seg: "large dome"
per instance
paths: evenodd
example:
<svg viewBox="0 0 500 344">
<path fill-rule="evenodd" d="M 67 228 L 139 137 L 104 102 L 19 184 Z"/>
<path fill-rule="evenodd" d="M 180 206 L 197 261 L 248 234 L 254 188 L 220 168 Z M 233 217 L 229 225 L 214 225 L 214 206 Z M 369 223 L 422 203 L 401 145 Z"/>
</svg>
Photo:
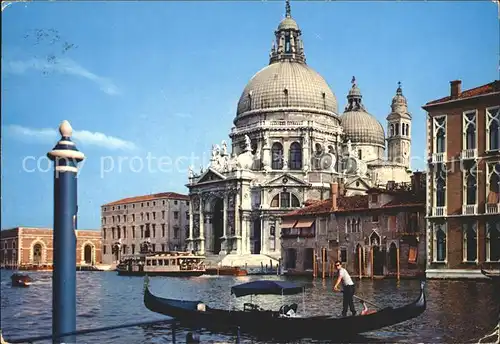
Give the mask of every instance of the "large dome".
<svg viewBox="0 0 500 344">
<path fill-rule="evenodd" d="M 238 103 L 237 116 L 241 116 L 250 111 L 273 109 L 274 108 L 290 108 L 315 109 L 337 114 L 337 100 L 324 78 L 311 68 L 304 63 L 293 61 L 281 60 L 267 66 L 254 75 L 245 88 Z"/>
</svg>

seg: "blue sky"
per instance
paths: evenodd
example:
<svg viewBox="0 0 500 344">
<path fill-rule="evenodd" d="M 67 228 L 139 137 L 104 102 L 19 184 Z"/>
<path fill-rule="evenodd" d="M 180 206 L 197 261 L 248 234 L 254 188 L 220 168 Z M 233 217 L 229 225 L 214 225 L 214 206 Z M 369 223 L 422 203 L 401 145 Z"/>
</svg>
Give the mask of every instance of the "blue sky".
<svg viewBox="0 0 500 344">
<path fill-rule="evenodd" d="M 57 127 L 64 118 L 72 123 L 78 148 L 87 156 L 79 174 L 79 228 L 99 229 L 100 205 L 123 197 L 166 191 L 186 192 L 187 169 L 194 156 L 196 168 L 208 162 L 211 144 L 226 139 L 235 115 L 236 103 L 248 80 L 267 63 L 274 31 L 284 14 L 284 1 L 250 2 L 34 2 L 13 4 L 2 13 L 2 228 L 18 226 L 52 226 L 53 179 L 45 155 L 58 141 Z M 420 107 L 427 101 L 449 95 L 449 80 L 463 79 L 463 88 L 470 88 L 498 79 L 499 35 L 498 10 L 493 2 L 292 2 L 292 14 L 302 29 L 307 63 L 325 77 L 339 101 L 339 109 L 343 109 L 352 76 L 356 76 L 368 110 L 384 124 L 398 81 L 402 82 L 413 118 L 413 156 L 423 157 L 425 144 L 425 113 Z M 413 168 L 425 168 L 422 162 L 414 163 Z"/>
</svg>

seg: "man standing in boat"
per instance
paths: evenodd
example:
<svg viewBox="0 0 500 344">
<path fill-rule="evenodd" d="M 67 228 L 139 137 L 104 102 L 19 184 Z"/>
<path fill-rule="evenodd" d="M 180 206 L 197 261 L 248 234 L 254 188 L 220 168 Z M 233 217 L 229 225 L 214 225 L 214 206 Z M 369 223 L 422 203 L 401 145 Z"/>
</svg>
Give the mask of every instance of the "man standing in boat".
<svg viewBox="0 0 500 344">
<path fill-rule="evenodd" d="M 342 263 L 340 261 L 336 261 L 335 266 L 338 271 L 338 277 L 334 286 L 333 291 L 339 291 L 339 285 L 342 281 L 343 295 L 343 306 L 342 315 L 343 317 L 347 316 L 348 306 L 353 316 L 355 316 L 356 312 L 353 299 L 355 288 L 354 282 L 353 281 L 346 269 L 342 267 Z"/>
</svg>

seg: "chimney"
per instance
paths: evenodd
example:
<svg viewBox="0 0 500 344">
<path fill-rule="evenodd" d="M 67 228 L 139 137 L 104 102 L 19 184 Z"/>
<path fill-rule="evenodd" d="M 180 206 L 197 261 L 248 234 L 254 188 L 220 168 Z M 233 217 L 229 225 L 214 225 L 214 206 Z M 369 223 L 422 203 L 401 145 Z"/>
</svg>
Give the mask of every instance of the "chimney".
<svg viewBox="0 0 500 344">
<path fill-rule="evenodd" d="M 461 80 L 455 80 L 450 82 L 450 95 L 452 99 L 455 99 L 459 97 L 461 93 Z"/>
<path fill-rule="evenodd" d="M 412 183 L 412 191 L 416 193 L 418 193 L 420 192 L 422 188 L 423 178 L 423 173 L 420 171 L 415 171 L 411 179 Z"/>
<path fill-rule="evenodd" d="M 338 192 L 339 186 L 337 182 L 334 182 L 330 184 L 330 188 L 331 205 L 331 209 L 332 211 L 336 211 L 337 209 L 337 202 Z"/>
</svg>

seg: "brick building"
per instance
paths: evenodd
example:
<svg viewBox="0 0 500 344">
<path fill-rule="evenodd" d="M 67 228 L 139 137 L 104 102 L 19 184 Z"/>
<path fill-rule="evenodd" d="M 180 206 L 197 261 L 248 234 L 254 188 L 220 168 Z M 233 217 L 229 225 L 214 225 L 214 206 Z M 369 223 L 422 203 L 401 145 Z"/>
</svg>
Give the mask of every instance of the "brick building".
<svg viewBox="0 0 500 344">
<path fill-rule="evenodd" d="M 284 269 L 298 271 L 313 270 L 313 255 L 319 261 L 318 270 L 322 271 L 321 250 L 326 249 L 328 262 L 325 269 L 337 259 L 342 261 L 353 276 L 384 276 L 397 274 L 398 268 L 401 275 L 412 276 L 423 273 L 425 266 L 425 175 L 421 172 L 414 172 L 411 183 L 389 183 L 385 189 L 375 188 L 369 189 L 366 195 L 346 196 L 344 185 L 333 183 L 331 189 L 331 198 L 323 201 L 313 201 L 305 207 L 283 216 L 281 228 Z"/>
<path fill-rule="evenodd" d="M 485 85 L 462 91 L 461 81 L 451 81 L 450 95 L 427 103 L 422 108 L 427 111 L 428 186 L 427 205 L 428 226 L 427 231 L 428 245 L 428 256 L 426 273 L 428 278 L 473 277 L 480 276 L 480 265 L 498 269 L 500 265 L 500 81 L 495 81 Z"/>
<path fill-rule="evenodd" d="M 106 204 L 101 207 L 102 236 L 103 240 L 103 263 L 108 264 L 117 263 L 123 255 L 133 255 L 142 252 L 160 252 L 176 250 L 184 250 L 186 245 L 185 241 L 189 234 L 189 196 L 171 192 L 162 193 L 126 198 Z"/>
<path fill-rule="evenodd" d="M 26 267 L 31 266 L 44 267 L 42 266 L 51 267 L 53 263 L 53 230 L 49 228 L 17 227 L 0 231 L 0 265 L 3 267 Z M 77 265 L 95 265 L 101 263 L 102 259 L 101 250 L 101 232 L 92 230 L 76 230 L 77 241 L 76 250 L 76 259 Z"/>
</svg>

